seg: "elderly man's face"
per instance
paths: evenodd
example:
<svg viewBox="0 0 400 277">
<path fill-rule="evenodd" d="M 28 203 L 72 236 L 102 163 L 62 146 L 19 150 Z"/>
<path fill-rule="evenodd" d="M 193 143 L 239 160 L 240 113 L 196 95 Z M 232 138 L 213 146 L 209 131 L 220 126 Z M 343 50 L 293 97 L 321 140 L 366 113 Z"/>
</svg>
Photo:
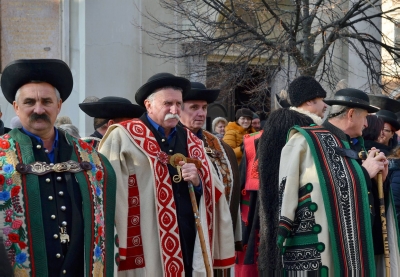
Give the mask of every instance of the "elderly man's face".
<svg viewBox="0 0 400 277">
<path fill-rule="evenodd" d="M 19 118 L 24 128 L 28 131 L 40 137 L 45 136 L 51 132 L 52 132 L 55 121 L 61 109 L 62 103 L 61 99 L 58 100 L 53 86 L 47 83 L 28 83 L 21 87 L 19 96 L 13 104 L 14 109 Z"/>
<path fill-rule="evenodd" d="M 149 116 L 152 120 L 165 129 L 169 130 L 173 128 L 178 124 L 180 117 L 182 101 L 182 92 L 171 88 L 166 88 L 168 89 L 163 89 L 154 94 L 154 98 L 152 102 L 148 99 L 145 100 L 145 105 Z"/>
<path fill-rule="evenodd" d="M 205 122 L 207 114 L 207 109 L 208 105 L 206 101 L 202 100 L 188 100 L 190 101 L 185 101 L 183 108 L 184 106 L 184 108 L 181 113 L 181 122 L 188 128 L 192 131 L 194 132 L 198 132 L 203 126 Z"/>
</svg>

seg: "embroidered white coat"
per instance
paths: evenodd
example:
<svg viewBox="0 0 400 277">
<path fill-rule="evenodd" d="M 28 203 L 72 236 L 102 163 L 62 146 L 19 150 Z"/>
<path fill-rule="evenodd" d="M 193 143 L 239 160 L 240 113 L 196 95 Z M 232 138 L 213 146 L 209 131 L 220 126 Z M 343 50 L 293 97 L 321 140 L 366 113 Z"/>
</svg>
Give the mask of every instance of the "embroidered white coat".
<svg viewBox="0 0 400 277">
<path fill-rule="evenodd" d="M 115 170 L 117 178 L 116 225 L 119 239 L 120 254 L 122 249 L 127 247 L 128 208 L 130 199 L 128 199 L 128 182 L 129 176 L 136 176 L 140 199 L 140 233 L 143 247 L 145 267 L 119 272 L 118 276 L 167 276 L 164 271 L 162 255 L 160 250 L 159 227 L 157 217 L 155 195 L 155 174 L 153 165 L 149 156 L 132 138 L 126 129 L 117 124 L 110 127 L 101 142 L 99 151 L 107 157 Z M 219 265 L 213 268 L 228 268 L 234 266 L 234 241 L 229 208 L 225 198 L 221 196 L 214 206 L 214 220 L 213 224 L 214 240 L 212 247 L 207 243 L 208 253 L 210 257 L 210 249 L 212 249 L 211 263 Z M 197 236 L 193 260 L 193 276 L 205 276 L 205 270 L 199 241 Z M 223 194 L 224 188 L 213 166 L 209 166 L 211 173 L 214 190 Z M 202 223 L 206 222 L 204 197 L 201 197 L 199 208 Z M 204 235 L 208 234 L 205 224 L 203 224 Z M 211 165 L 210 159 L 205 155 L 209 165 Z"/>
</svg>

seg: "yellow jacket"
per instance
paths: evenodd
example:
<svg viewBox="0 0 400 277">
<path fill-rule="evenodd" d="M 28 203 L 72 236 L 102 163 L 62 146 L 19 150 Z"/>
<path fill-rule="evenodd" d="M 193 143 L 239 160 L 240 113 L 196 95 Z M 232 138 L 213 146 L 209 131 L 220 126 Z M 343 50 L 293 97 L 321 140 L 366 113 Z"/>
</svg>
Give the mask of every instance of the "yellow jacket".
<svg viewBox="0 0 400 277">
<path fill-rule="evenodd" d="M 234 151 L 237 159 L 238 164 L 240 164 L 242 156 L 242 151 L 241 146 L 243 142 L 243 135 L 248 134 L 256 132 L 255 129 L 250 126 L 249 128 L 245 129 L 241 126 L 235 122 L 229 122 L 227 126 L 225 128 L 225 134 L 223 138 L 223 141 L 233 148 Z"/>
</svg>

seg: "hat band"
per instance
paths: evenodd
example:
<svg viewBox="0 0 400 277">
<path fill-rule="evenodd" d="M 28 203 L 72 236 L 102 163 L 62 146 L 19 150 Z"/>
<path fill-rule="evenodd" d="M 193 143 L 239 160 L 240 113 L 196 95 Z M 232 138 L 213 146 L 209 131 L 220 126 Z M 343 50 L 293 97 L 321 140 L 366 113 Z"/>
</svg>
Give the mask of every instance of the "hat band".
<svg viewBox="0 0 400 277">
<path fill-rule="evenodd" d="M 333 100 L 338 100 L 348 102 L 356 103 L 358 104 L 369 105 L 369 102 L 363 100 L 358 98 L 346 96 L 335 96 Z"/>
</svg>

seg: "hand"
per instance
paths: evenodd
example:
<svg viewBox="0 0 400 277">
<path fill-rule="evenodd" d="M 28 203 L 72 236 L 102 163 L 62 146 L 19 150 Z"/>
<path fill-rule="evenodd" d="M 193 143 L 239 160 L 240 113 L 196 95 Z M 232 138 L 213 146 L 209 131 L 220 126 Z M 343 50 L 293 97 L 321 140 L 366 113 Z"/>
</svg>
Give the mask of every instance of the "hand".
<svg viewBox="0 0 400 277">
<path fill-rule="evenodd" d="M 194 163 L 185 163 L 184 161 L 180 161 L 179 164 L 181 167 L 182 177 L 184 180 L 185 181 L 192 183 L 195 187 L 199 186 L 200 182 L 200 179 L 198 174 L 197 169 Z"/>
<path fill-rule="evenodd" d="M 388 162 L 383 152 L 379 152 L 379 151 L 380 150 L 373 147 L 368 153 L 367 159 L 363 161 L 362 165 L 367 171 L 368 172 L 371 179 L 376 177 L 377 173 L 381 171 L 382 173 L 382 177 L 383 181 L 385 180 L 388 173 Z"/>
</svg>

